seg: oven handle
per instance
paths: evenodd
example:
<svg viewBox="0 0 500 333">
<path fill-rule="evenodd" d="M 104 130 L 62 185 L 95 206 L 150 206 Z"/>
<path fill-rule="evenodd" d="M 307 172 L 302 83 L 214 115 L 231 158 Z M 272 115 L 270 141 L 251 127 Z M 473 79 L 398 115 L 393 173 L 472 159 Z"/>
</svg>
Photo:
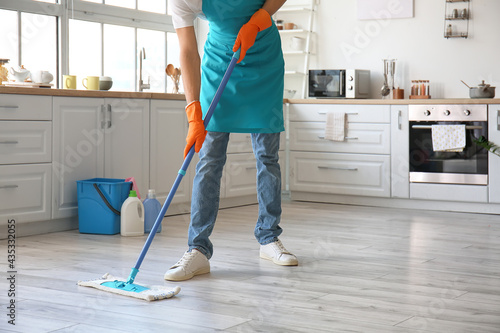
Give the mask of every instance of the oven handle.
<svg viewBox="0 0 500 333">
<path fill-rule="evenodd" d="M 412 125 L 412 128 L 415 129 L 432 129 L 432 126 L 430 125 Z M 468 130 L 483 129 L 483 127 L 481 126 L 466 126 L 465 128 Z"/>
</svg>

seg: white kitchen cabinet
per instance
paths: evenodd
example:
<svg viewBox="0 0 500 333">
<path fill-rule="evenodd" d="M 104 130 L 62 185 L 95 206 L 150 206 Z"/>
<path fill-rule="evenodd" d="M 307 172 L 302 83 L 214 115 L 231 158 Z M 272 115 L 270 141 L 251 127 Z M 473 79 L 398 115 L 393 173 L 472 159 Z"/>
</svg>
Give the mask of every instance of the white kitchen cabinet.
<svg viewBox="0 0 500 333">
<path fill-rule="evenodd" d="M 52 125 L 50 121 L 0 121 L 0 164 L 35 163 L 50 163 L 52 158 Z"/>
<path fill-rule="evenodd" d="M 238 154 L 228 154 L 224 172 L 225 180 L 225 198 L 247 195 L 255 195 L 255 202 L 256 200 L 256 160 L 253 153 L 242 153 Z"/>
<path fill-rule="evenodd" d="M 47 220 L 51 218 L 51 208 L 50 204 L 51 192 L 51 180 L 52 172 L 50 163 L 45 163 L 41 164 L 0 165 L 0 214 L 1 224 L 6 224 L 7 219 L 15 219 L 17 223 Z"/>
<path fill-rule="evenodd" d="M 0 120 L 45 120 L 49 121 L 52 120 L 52 96 L 46 96 L 24 95 L 10 94 L 0 94 Z"/>
<path fill-rule="evenodd" d="M 50 199 L 52 190 L 51 184 L 52 112 L 52 98 L 44 96 L 19 95 L 1 94 L 0 100 L 0 225 L 6 224 L 8 219 L 15 219 L 17 223 L 23 223 L 50 219 L 51 215 Z"/>
<path fill-rule="evenodd" d="M 395 105 L 391 107 L 391 196 L 397 198 L 409 198 L 409 130 L 408 105 Z"/>
<path fill-rule="evenodd" d="M 77 188 L 76 181 L 104 176 L 104 112 L 104 99 L 96 98 L 54 97 L 53 102 L 54 113 L 53 128 L 53 205 L 52 210 L 53 218 L 63 218 L 77 215 Z"/>
<path fill-rule="evenodd" d="M 382 197 L 390 197 L 390 107 L 386 105 L 336 105 L 292 104 L 290 108 L 290 190 L 293 198 L 295 192 L 305 192 Z M 327 112 L 345 112 L 348 121 L 345 131 L 346 140 L 342 141 L 324 140 Z"/>
<path fill-rule="evenodd" d="M 351 195 L 373 196 L 380 197 L 389 197 L 390 193 L 390 157 L 386 155 L 351 154 L 329 153 L 303 152 L 291 152 L 290 162 L 291 172 L 290 186 L 293 196 L 293 191 Z"/>
<path fill-rule="evenodd" d="M 500 203 L 500 157 L 489 152 L 489 203 Z M 500 146 L 500 105 L 489 105 L 489 112 L 488 116 L 489 119 L 488 140 Z"/>
<path fill-rule="evenodd" d="M 188 124 L 184 108 L 186 103 L 183 101 L 151 100 L 150 145 L 151 152 L 150 163 L 150 178 L 149 187 L 156 190 L 158 200 L 163 203 L 173 184 L 182 165 L 184 149 L 186 144 L 185 140 L 188 128 Z M 197 160 L 197 154 L 195 154 L 186 174 L 181 182 L 173 199 L 172 203 L 186 203 L 186 207 L 181 211 L 185 212 L 189 211 L 189 205 L 192 180 Z"/>
<path fill-rule="evenodd" d="M 104 132 L 105 136 L 104 144 L 105 144 L 104 176 L 107 178 L 116 178 L 125 179 L 129 177 L 134 177 L 142 197 L 146 197 L 149 183 L 149 133 L 150 127 L 149 114 L 149 100 L 141 99 L 105 99 L 104 103 L 106 107 L 110 107 L 108 113 L 107 126 Z"/>
<path fill-rule="evenodd" d="M 63 97 L 54 97 L 53 103 L 54 107 L 53 136 L 54 134 L 53 171 L 53 218 L 63 218 L 77 215 L 77 200 L 76 181 L 98 177 L 111 178 L 120 178 L 135 177 L 142 194 L 146 194 L 149 170 L 149 100 L 139 100 Z"/>
<path fill-rule="evenodd" d="M 372 154 L 390 154 L 390 124 L 350 123 L 346 140 L 342 142 L 327 140 L 324 139 L 325 127 L 325 122 L 290 122 L 290 129 L 294 135 L 290 137 L 290 149 L 297 151 L 312 151 L 333 152 L 360 153 L 369 152 Z"/>
</svg>

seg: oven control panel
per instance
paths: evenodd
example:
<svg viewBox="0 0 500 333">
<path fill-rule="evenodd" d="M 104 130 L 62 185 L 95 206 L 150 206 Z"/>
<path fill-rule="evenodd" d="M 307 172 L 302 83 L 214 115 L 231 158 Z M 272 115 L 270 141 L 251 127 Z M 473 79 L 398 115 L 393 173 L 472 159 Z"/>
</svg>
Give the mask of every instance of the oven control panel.
<svg viewBox="0 0 500 333">
<path fill-rule="evenodd" d="M 409 105 L 409 120 L 412 121 L 487 121 L 487 104 L 472 104 L 470 105 L 454 104 L 448 105 Z"/>
</svg>

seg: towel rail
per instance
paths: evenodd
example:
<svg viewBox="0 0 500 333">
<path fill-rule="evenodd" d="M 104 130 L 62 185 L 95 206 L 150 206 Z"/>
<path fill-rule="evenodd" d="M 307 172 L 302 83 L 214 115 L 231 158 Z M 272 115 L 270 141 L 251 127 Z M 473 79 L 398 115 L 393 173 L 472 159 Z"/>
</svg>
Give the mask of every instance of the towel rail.
<svg viewBox="0 0 500 333">
<path fill-rule="evenodd" d="M 349 115 L 358 115 L 358 113 L 356 112 L 351 112 L 353 113 L 347 112 L 344 114 Z M 318 114 L 325 114 L 328 112 L 326 111 L 318 111 Z"/>
<path fill-rule="evenodd" d="M 417 129 L 432 129 L 432 125 L 412 125 L 412 128 Z M 475 129 L 483 129 L 483 127 L 481 126 L 474 126 L 470 125 L 472 126 L 468 126 L 464 127 L 468 130 Z"/>
</svg>

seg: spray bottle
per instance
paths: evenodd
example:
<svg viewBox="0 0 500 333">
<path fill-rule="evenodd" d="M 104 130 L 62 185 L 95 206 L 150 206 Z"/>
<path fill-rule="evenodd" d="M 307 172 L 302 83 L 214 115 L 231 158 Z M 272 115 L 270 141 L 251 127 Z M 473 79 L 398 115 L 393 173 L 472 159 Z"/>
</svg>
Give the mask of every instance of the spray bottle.
<svg viewBox="0 0 500 333">
<path fill-rule="evenodd" d="M 149 233 L 153 227 L 154 224 L 161 210 L 161 206 L 160 202 L 156 198 L 156 194 L 154 189 L 149 189 L 147 196 L 143 203 L 144 207 L 144 232 Z M 157 230 L 158 233 L 161 232 L 162 227 L 161 223 Z"/>
<path fill-rule="evenodd" d="M 120 232 L 122 236 L 140 236 L 144 234 L 144 207 L 140 199 L 138 199 L 136 191 L 131 190 L 128 197 L 122 205 L 121 210 L 121 230 Z"/>
</svg>

